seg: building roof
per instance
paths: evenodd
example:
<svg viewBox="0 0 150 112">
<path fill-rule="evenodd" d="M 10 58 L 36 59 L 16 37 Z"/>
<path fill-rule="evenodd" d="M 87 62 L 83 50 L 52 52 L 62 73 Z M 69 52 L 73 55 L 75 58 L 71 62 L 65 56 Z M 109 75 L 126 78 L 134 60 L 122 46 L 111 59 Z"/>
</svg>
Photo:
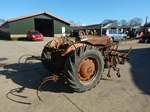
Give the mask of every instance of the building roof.
<svg viewBox="0 0 150 112">
<path fill-rule="evenodd" d="M 100 25 L 102 24 L 94 24 L 92 25 L 82 26 L 76 27 L 78 26 L 75 27 L 71 27 L 75 30 L 86 29 L 87 30 L 96 29 L 100 29 Z M 103 28 L 108 28 L 112 26 L 114 26 L 118 28 L 118 25 L 114 23 L 110 23 L 106 24 L 103 24 L 102 23 Z"/>
<path fill-rule="evenodd" d="M 94 24 L 92 25 L 88 25 L 83 28 L 87 29 L 96 29 L 100 28 L 100 24 Z"/>
<path fill-rule="evenodd" d="M 36 14 L 31 14 L 23 16 L 22 16 L 15 18 L 8 19 L 5 23 L 2 24 L 5 24 L 7 22 L 11 22 L 23 19 L 35 16 L 43 14 L 45 14 L 54 18 L 63 22 L 64 22 L 68 24 L 72 24 L 71 23 L 60 18 L 54 15 L 44 11 L 45 12 L 34 13 Z"/>
<path fill-rule="evenodd" d="M 73 26 L 72 28 L 76 30 L 81 29 L 87 29 L 85 30 L 92 29 L 100 29 L 100 25 L 102 24 L 92 24 L 94 25 L 81 26 Z M 104 27 L 106 24 L 103 24 Z"/>
<path fill-rule="evenodd" d="M 143 26 L 139 25 L 130 25 L 132 26 L 128 25 L 126 26 L 120 26 L 120 30 L 122 27 L 122 29 L 125 28 L 123 29 L 132 28 L 141 28 Z"/>
</svg>

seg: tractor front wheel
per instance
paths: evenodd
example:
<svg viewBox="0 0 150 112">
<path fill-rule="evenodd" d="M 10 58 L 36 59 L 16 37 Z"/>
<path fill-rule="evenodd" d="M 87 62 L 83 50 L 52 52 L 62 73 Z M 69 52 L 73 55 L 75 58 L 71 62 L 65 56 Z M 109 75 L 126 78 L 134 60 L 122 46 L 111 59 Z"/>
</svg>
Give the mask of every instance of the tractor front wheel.
<svg viewBox="0 0 150 112">
<path fill-rule="evenodd" d="M 84 92 L 89 90 L 96 86 L 97 83 L 99 82 L 103 72 L 104 67 L 104 63 L 103 58 L 100 51 L 95 47 L 94 46 L 86 45 L 88 46 L 83 46 L 78 48 L 69 55 L 67 60 L 66 61 L 65 68 L 65 72 L 64 72 L 68 83 L 72 88 L 74 91 L 79 92 Z"/>
</svg>

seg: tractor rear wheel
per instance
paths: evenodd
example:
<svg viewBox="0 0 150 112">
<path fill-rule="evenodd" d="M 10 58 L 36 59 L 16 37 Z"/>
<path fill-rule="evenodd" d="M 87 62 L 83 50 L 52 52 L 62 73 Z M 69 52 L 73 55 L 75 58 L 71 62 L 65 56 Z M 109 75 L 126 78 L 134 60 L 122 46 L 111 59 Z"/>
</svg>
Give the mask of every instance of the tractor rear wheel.
<svg viewBox="0 0 150 112">
<path fill-rule="evenodd" d="M 65 68 L 65 72 L 64 72 L 68 83 L 72 88 L 74 91 L 79 92 L 84 92 L 89 90 L 96 86 L 97 83 L 99 82 L 103 72 L 104 67 L 104 63 L 103 58 L 100 51 L 95 47 L 94 46 L 86 45 L 88 46 L 83 46 L 78 48 L 69 55 L 66 61 Z"/>
</svg>

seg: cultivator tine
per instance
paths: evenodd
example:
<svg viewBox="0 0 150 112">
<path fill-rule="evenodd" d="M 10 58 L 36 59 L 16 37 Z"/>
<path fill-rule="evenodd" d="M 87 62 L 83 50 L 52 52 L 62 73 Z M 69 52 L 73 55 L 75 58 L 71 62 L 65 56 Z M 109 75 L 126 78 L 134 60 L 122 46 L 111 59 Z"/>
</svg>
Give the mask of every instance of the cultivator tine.
<svg viewBox="0 0 150 112">
<path fill-rule="evenodd" d="M 37 95 L 40 101 L 43 101 L 38 94 L 38 92 L 39 90 L 42 94 L 41 87 L 42 85 L 48 81 L 50 81 L 50 80 L 54 82 L 57 82 L 59 79 L 57 75 L 52 75 L 54 76 L 49 76 L 43 79 L 39 86 L 37 90 Z"/>
<path fill-rule="evenodd" d="M 127 59 L 129 60 L 128 56 L 131 51 L 132 47 L 128 50 L 128 51 L 123 54 L 123 65 L 125 63 Z"/>
<path fill-rule="evenodd" d="M 119 77 L 121 77 L 120 73 L 120 69 L 118 67 L 117 69 L 117 64 L 115 65 L 111 65 L 108 71 L 108 72 L 107 76 L 110 77 L 111 77 L 110 74 L 111 68 L 118 73 L 115 74 Z"/>
<path fill-rule="evenodd" d="M 107 77 L 111 77 L 110 74 L 111 66 L 108 71 Z"/>
<path fill-rule="evenodd" d="M 120 62 L 120 64 L 125 64 L 126 60 L 129 60 L 129 57 L 128 56 L 131 51 L 132 47 L 129 47 L 131 48 L 127 51 L 122 52 L 122 53 L 123 54 L 118 57 L 122 59 Z"/>
<path fill-rule="evenodd" d="M 18 60 L 18 64 L 20 64 L 20 60 L 25 56 L 33 56 L 29 54 L 24 54 L 26 55 L 22 55 Z"/>
<path fill-rule="evenodd" d="M 120 73 L 120 69 L 115 66 L 113 67 L 112 67 L 114 71 L 117 71 L 116 75 L 119 77 L 121 77 Z"/>
<path fill-rule="evenodd" d="M 36 56 L 27 54 L 23 55 L 18 59 L 18 64 L 20 64 L 20 61 L 23 57 L 28 56 L 30 56 L 26 58 L 25 65 L 27 61 L 32 58 L 36 59 L 41 61 L 41 57 L 40 56 Z"/>
</svg>

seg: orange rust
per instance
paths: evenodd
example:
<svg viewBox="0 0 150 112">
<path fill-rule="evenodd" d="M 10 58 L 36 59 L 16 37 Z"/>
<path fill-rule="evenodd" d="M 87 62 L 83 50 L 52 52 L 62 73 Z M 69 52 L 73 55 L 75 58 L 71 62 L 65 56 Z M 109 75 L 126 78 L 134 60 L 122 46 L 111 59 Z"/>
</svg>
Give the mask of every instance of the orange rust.
<svg viewBox="0 0 150 112">
<path fill-rule="evenodd" d="M 86 59 L 82 61 L 78 69 L 78 78 L 82 81 L 87 81 L 91 79 L 95 72 L 95 65 L 93 61 L 94 60 Z"/>
<path fill-rule="evenodd" d="M 71 45 L 73 42 L 71 40 L 64 38 L 60 38 L 52 40 L 46 44 L 46 47 L 57 49 L 62 49 L 60 47 L 64 46 L 65 45 Z"/>
<path fill-rule="evenodd" d="M 61 56 L 65 56 L 65 55 L 79 47 L 87 45 L 84 43 L 75 43 L 73 44 L 66 49 L 61 55 Z"/>
<path fill-rule="evenodd" d="M 80 66 L 78 70 L 78 76 L 80 80 L 84 81 L 89 80 L 94 73 L 95 71 L 95 67 L 93 62 L 91 61 L 93 60 L 86 59 L 88 60 L 83 60 L 81 64 L 80 65 Z"/>
<path fill-rule="evenodd" d="M 88 36 L 86 37 L 88 42 L 92 43 L 94 45 L 95 44 L 99 44 L 106 45 L 110 44 L 110 42 L 109 40 L 108 42 L 109 38 L 108 36 Z"/>
</svg>

